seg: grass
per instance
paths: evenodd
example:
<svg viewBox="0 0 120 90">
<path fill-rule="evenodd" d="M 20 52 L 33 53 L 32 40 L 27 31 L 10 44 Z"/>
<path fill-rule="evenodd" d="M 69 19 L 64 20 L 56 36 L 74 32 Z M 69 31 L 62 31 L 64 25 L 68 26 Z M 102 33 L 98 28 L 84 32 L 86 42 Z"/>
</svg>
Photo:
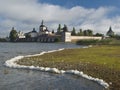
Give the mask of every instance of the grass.
<svg viewBox="0 0 120 90">
<path fill-rule="evenodd" d="M 120 52 L 120 46 L 116 45 L 117 46 L 109 45 L 103 45 L 101 46 L 96 46 L 89 48 L 71 49 L 66 49 L 62 51 L 52 52 L 54 53 L 48 53 L 41 56 L 38 56 L 26 58 L 21 59 L 19 62 L 16 63 L 23 65 L 32 65 L 36 66 L 51 67 L 55 67 L 59 69 L 63 69 L 65 70 L 72 69 L 76 69 L 94 77 L 96 77 L 101 78 L 109 83 L 113 82 L 112 83 L 110 87 L 110 90 L 120 90 Z"/>
</svg>

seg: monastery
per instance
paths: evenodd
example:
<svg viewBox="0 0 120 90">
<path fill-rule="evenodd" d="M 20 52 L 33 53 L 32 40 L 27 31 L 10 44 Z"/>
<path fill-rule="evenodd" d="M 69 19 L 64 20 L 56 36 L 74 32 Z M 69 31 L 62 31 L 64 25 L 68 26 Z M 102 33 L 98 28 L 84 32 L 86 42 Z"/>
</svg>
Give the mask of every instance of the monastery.
<svg viewBox="0 0 120 90">
<path fill-rule="evenodd" d="M 86 36 L 71 36 L 71 32 L 67 30 L 66 31 L 65 25 L 59 34 L 57 33 L 52 32 L 48 30 L 48 29 L 44 24 L 43 20 L 42 19 L 41 25 L 39 27 L 39 32 L 36 31 L 34 27 L 33 30 L 34 31 L 29 32 L 24 34 L 24 33 L 19 31 L 17 35 L 18 39 L 17 37 L 16 42 L 48 42 L 46 43 L 53 42 L 70 42 L 75 40 L 90 39 L 96 39 L 100 40 L 103 38 L 101 37 Z"/>
</svg>

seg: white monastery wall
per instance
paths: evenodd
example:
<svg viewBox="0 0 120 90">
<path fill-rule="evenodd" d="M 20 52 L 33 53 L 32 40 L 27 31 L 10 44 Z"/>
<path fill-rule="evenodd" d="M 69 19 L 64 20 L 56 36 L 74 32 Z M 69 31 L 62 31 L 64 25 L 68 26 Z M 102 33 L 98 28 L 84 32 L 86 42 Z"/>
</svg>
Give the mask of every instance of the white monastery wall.
<svg viewBox="0 0 120 90">
<path fill-rule="evenodd" d="M 89 36 L 71 36 L 71 40 L 83 40 L 87 39 L 88 41 L 88 39 L 101 40 L 103 38 L 101 37 Z"/>
</svg>

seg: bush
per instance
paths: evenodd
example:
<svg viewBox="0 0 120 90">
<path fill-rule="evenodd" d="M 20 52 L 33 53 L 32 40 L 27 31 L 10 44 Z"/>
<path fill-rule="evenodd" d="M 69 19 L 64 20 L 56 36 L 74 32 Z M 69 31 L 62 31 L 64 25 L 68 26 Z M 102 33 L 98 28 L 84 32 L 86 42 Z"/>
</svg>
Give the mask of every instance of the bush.
<svg viewBox="0 0 120 90">
<path fill-rule="evenodd" d="M 104 39 L 106 40 L 80 40 L 76 42 L 78 45 L 105 45 L 110 44 L 111 40 L 110 40 Z"/>
<path fill-rule="evenodd" d="M 55 38 L 54 42 L 60 42 L 60 38 Z"/>
<path fill-rule="evenodd" d="M 5 42 L 8 41 L 4 38 L 0 38 L 0 42 Z"/>
</svg>

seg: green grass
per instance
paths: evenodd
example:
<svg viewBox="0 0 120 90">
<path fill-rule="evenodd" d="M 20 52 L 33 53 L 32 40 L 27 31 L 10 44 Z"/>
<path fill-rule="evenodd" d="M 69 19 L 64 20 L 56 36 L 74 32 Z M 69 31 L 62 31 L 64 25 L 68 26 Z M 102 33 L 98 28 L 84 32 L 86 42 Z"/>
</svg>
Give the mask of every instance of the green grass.
<svg viewBox="0 0 120 90">
<path fill-rule="evenodd" d="M 42 55 L 43 56 L 38 56 L 26 58 L 23 59 L 16 63 L 19 63 L 17 64 L 28 65 L 40 66 L 49 67 L 55 67 L 59 69 L 63 69 L 65 70 L 72 69 L 76 69 L 84 72 L 85 73 L 94 77 L 102 78 L 103 79 L 109 83 L 110 82 L 112 82 L 112 85 L 110 86 L 110 90 L 120 90 L 120 46 L 110 46 L 103 45 L 105 46 L 95 46 L 88 48 L 72 49 L 68 49 L 61 51 L 59 51 Z"/>
</svg>

